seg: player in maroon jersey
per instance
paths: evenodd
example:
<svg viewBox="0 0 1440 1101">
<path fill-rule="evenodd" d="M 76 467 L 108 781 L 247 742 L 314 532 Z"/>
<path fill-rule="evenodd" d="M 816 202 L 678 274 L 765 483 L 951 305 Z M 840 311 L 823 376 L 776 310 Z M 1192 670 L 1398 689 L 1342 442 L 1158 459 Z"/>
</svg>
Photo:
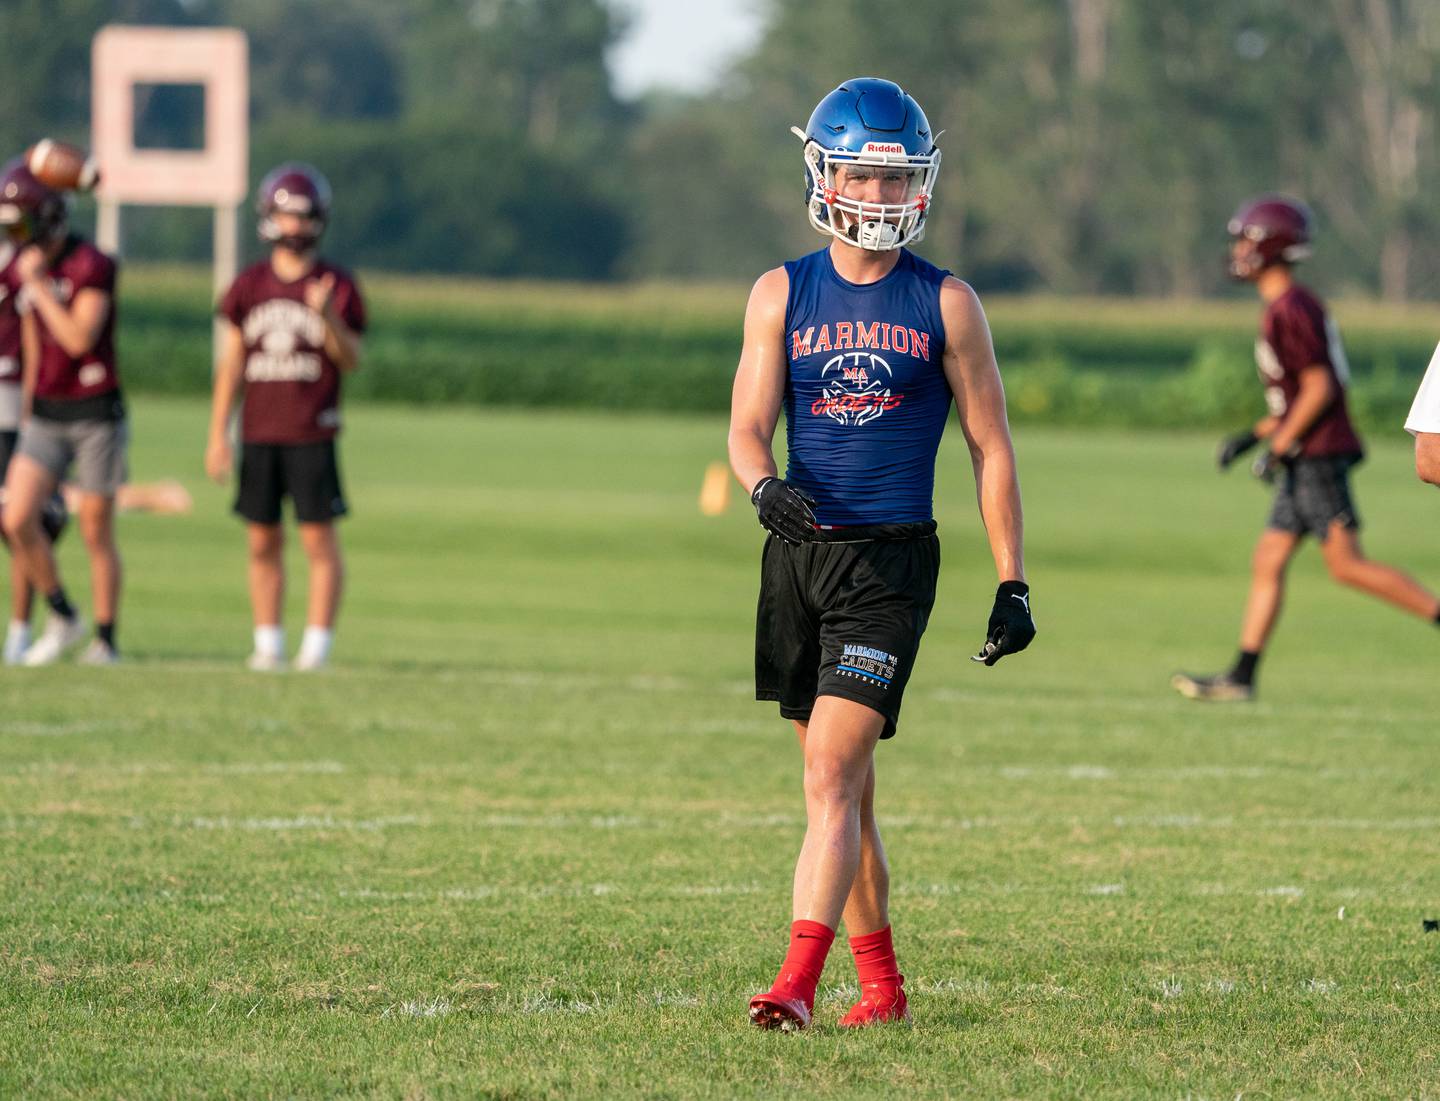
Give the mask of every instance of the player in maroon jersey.
<svg viewBox="0 0 1440 1101">
<path fill-rule="evenodd" d="M 230 476 L 234 458 L 227 434 L 231 411 L 242 396 L 240 473 L 235 510 L 247 523 L 254 646 L 249 665 L 256 670 L 284 668 L 282 499 L 291 498 L 309 568 L 307 628 L 295 660 L 296 669 L 317 670 L 328 662 L 343 580 L 343 563 L 334 521 L 347 513 L 336 455 L 341 377 L 358 365 L 366 314 L 359 288 L 349 273 L 319 257 L 317 250 L 331 210 L 331 188 L 318 170 L 304 164 L 283 164 L 263 179 L 257 197 L 260 238 L 272 246 L 270 256 L 241 272 L 224 296 L 217 311 L 228 323 L 221 360 L 215 378 L 206 467 L 210 477 L 222 482 Z"/>
<path fill-rule="evenodd" d="M 1283 600 L 1287 567 L 1306 534 L 1317 537 L 1330 575 L 1338 582 L 1380 598 L 1425 619 L 1440 622 L 1440 598 L 1400 571 L 1365 557 L 1358 538 L 1360 524 L 1349 483 L 1349 470 L 1363 458 L 1363 446 L 1349 418 L 1346 399 L 1348 367 L 1338 333 L 1321 300 L 1294 279 L 1293 265 L 1310 254 L 1311 216 L 1303 204 L 1281 196 L 1264 196 L 1243 205 L 1229 223 L 1231 277 L 1254 284 L 1266 306 L 1255 353 L 1270 412 L 1251 429 L 1226 439 L 1217 458 L 1222 471 L 1255 446 L 1264 446 L 1251 471 L 1277 489 L 1267 526 L 1255 549 L 1251 588 L 1242 624 L 1238 656 L 1230 670 L 1211 676 L 1175 675 L 1171 684 L 1186 697 L 1205 700 L 1253 699 L 1258 661 L 1277 621 Z"/>
<path fill-rule="evenodd" d="M 126 475 L 127 425 L 114 350 L 116 262 L 68 229 L 64 198 L 38 181 L 23 165 L 12 162 L 0 176 L 0 224 L 19 253 L 2 274 L 6 290 L 21 303 L 23 344 L 22 422 L 16 454 L 6 475 L 4 525 L 6 536 L 33 587 L 44 595 L 52 611 L 44 632 L 22 655 L 26 665 L 50 664 L 87 635 L 84 622 L 64 592 L 45 527 L 45 514 L 59 484 L 68 476 L 77 493 L 79 526 L 89 554 L 97 636 L 80 660 L 97 665 L 116 661 L 115 624 L 121 585 L 121 562 L 113 533 L 114 498 Z"/>
</svg>

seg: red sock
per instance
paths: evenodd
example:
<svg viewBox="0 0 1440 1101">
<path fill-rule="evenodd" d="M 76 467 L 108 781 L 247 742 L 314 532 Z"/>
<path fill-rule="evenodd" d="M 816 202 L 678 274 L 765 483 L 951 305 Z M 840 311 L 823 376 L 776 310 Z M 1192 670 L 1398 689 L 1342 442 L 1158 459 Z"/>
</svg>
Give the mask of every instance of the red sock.
<svg viewBox="0 0 1440 1101">
<path fill-rule="evenodd" d="M 897 987 L 901 981 L 892 941 L 891 927 L 887 926 L 879 931 L 851 938 L 849 942 L 855 961 L 862 994 L 871 987 Z"/>
<path fill-rule="evenodd" d="M 836 932 L 820 923 L 807 920 L 797 920 L 792 923 L 789 949 L 774 986 L 775 991 L 783 991 L 803 999 L 807 1006 L 813 1009 L 816 991 L 828 952 L 834 940 Z"/>
</svg>

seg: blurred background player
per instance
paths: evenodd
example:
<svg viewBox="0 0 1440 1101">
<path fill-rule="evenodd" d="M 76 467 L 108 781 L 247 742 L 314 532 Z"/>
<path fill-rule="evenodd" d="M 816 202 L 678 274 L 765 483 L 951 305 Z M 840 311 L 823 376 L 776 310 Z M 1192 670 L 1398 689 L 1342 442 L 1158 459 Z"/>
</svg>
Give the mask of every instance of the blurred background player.
<svg viewBox="0 0 1440 1101">
<path fill-rule="evenodd" d="M 1405 425 L 1406 430 L 1414 436 L 1416 473 L 1424 481 L 1440 487 L 1440 347 L 1437 347 L 1416 395 Z"/>
<path fill-rule="evenodd" d="M 1237 658 L 1230 670 L 1211 676 L 1175 675 L 1171 684 L 1186 697 L 1202 700 L 1231 701 L 1253 699 L 1258 662 L 1281 612 L 1288 565 L 1307 533 L 1320 541 L 1327 569 L 1337 582 L 1369 593 L 1423 618 L 1440 621 L 1440 599 L 1404 573 L 1364 557 L 1358 537 L 1360 523 L 1350 488 L 1349 471 L 1363 459 L 1363 447 L 1347 411 L 1348 366 L 1336 327 L 1319 298 L 1293 278 L 1293 265 L 1310 254 L 1311 218 L 1305 205 L 1282 196 L 1264 196 L 1243 204 L 1228 224 L 1231 243 L 1229 270 L 1232 278 L 1254 284 L 1265 305 L 1255 356 L 1269 411 L 1253 428 L 1223 441 L 1217 457 L 1222 471 L 1251 449 L 1265 445 L 1251 473 L 1276 487 L 1271 514 L 1254 552 L 1251 588 L 1243 619 Z"/>
<path fill-rule="evenodd" d="M 61 481 L 69 476 L 77 496 L 77 515 L 90 563 L 96 637 L 80 658 L 87 664 L 110 664 L 118 659 L 115 631 L 121 585 L 121 562 L 114 535 L 115 496 L 126 475 L 128 431 L 114 348 L 116 263 L 67 227 L 67 206 L 62 196 L 36 179 L 24 164 L 12 162 L 0 177 L 0 222 L 17 253 L 2 275 L 5 286 L 22 311 L 23 370 L 21 424 L 17 448 L 6 475 L 4 531 L 31 585 L 44 596 L 51 610 L 44 632 L 22 655 L 24 665 L 48 665 L 85 638 L 85 624 L 61 585 L 45 517 Z"/>
<path fill-rule="evenodd" d="M 18 252 L 8 235 L 0 239 L 0 515 L 3 515 L 4 484 L 10 461 L 17 448 L 22 406 L 22 353 L 21 320 L 17 306 L 18 296 L 11 293 L 5 281 L 6 271 Z M 31 642 L 30 623 L 34 592 L 20 557 L 12 555 L 10 559 L 10 617 L 3 644 L 3 664 L 18 665 Z M 62 531 L 67 518 L 64 500 L 53 496 L 42 516 L 43 527 L 53 543 Z M 13 162 L 0 169 L 1 176 L 18 162 Z"/>
<path fill-rule="evenodd" d="M 358 286 L 346 271 L 318 257 L 317 248 L 330 214 L 331 190 L 323 175 L 306 164 L 283 164 L 263 179 L 257 197 L 260 238 L 272 246 L 270 256 L 241 272 L 223 297 L 218 312 L 229 323 L 215 380 L 206 462 L 207 474 L 221 483 L 229 477 L 233 461 L 227 432 L 232 409 L 243 393 L 240 434 L 242 447 L 235 511 L 246 521 L 255 648 L 248 662 L 253 670 L 278 670 L 286 665 L 282 611 L 284 587 L 282 499 L 291 498 L 309 570 L 307 626 L 294 664 L 298 670 L 316 670 L 328 663 L 343 581 L 343 561 L 334 522 L 348 511 L 341 484 L 335 442 L 340 426 L 340 378 L 358 365 L 366 314 Z"/>
<path fill-rule="evenodd" d="M 756 283 L 747 306 L 743 349 L 734 385 L 729 445 L 731 464 L 770 534 L 763 551 L 756 645 L 756 697 L 778 702 L 782 716 L 793 721 L 803 752 L 807 830 L 795 872 L 790 949 L 771 989 L 751 1000 L 750 1018 L 758 1027 L 791 1029 L 809 1025 L 819 976 L 843 915 L 859 977 L 862 996 L 840 1022 L 851 1027 L 904 1019 L 909 1013 L 892 941 L 888 911 L 889 873 L 874 813 L 876 743 L 895 734 L 903 694 L 935 599 L 940 554 L 933 513 L 934 460 L 952 400 L 971 452 L 982 514 L 1000 582 L 982 655 L 987 666 L 1028 645 L 1034 634 L 1023 567 L 1021 502 L 1004 396 L 984 312 L 970 287 L 903 248 L 922 234 L 940 159 L 930 126 L 916 101 L 890 81 L 866 78 L 843 84 L 819 103 L 803 133 L 811 225 L 830 238 L 826 248 L 768 272 Z M 787 478 L 779 479 L 771 445 L 782 404 L 787 416 Z"/>
</svg>

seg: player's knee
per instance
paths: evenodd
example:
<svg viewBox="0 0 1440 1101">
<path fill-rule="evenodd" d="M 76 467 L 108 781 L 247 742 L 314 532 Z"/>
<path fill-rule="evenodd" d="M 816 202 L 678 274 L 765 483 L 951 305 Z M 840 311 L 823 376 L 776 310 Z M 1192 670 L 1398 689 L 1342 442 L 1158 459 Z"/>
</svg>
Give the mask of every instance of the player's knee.
<svg viewBox="0 0 1440 1101">
<path fill-rule="evenodd" d="M 318 526 L 318 530 L 309 530 L 302 533 L 302 543 L 305 555 L 313 565 L 326 565 L 338 570 L 343 566 L 342 557 L 338 540 L 330 526 Z"/>
<path fill-rule="evenodd" d="M 0 524 L 3 528 L 7 541 L 16 546 L 27 546 L 33 543 L 38 532 L 38 522 L 33 518 L 25 514 L 17 507 L 7 505 L 0 520 Z"/>
<path fill-rule="evenodd" d="M 1283 576 L 1288 562 L 1288 555 L 1279 554 L 1269 549 L 1261 548 L 1256 551 L 1252 561 L 1252 571 L 1257 576 L 1269 579 L 1276 579 Z"/>
<path fill-rule="evenodd" d="M 1351 555 L 1337 555 L 1326 557 L 1327 568 L 1333 580 L 1340 584 L 1349 586 L 1357 583 L 1360 573 L 1362 562 L 1358 557 Z"/>
<path fill-rule="evenodd" d="M 821 754 L 808 759 L 806 763 L 804 784 L 807 800 L 833 806 L 854 807 L 858 812 L 862 799 L 865 778 L 863 772 L 857 777 L 844 759 Z"/>
<path fill-rule="evenodd" d="M 114 545 L 113 527 L 106 516 L 82 515 L 78 524 L 83 542 L 91 553 L 107 553 L 112 550 Z"/>
<path fill-rule="evenodd" d="M 283 549 L 283 537 L 281 529 L 277 527 L 273 529 L 252 530 L 248 543 L 249 554 L 252 561 L 259 562 L 271 562 L 279 559 Z"/>
</svg>

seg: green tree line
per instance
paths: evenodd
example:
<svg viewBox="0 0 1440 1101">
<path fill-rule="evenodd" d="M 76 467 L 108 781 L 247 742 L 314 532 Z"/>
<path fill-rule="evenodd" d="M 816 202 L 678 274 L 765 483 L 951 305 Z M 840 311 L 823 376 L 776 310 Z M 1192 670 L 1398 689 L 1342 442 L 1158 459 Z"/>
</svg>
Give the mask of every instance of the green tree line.
<svg viewBox="0 0 1440 1101">
<path fill-rule="evenodd" d="M 0 0 L 0 148 L 16 150 L 43 133 L 84 140 L 89 126 L 89 39 L 105 22 L 241 26 L 251 39 L 253 172 L 285 158 L 309 158 L 331 176 L 338 197 L 331 249 L 352 263 L 391 269 L 585 279 L 748 276 L 819 243 L 802 219 L 800 145 L 788 132 L 839 79 L 860 74 L 892 77 L 920 98 L 941 137 L 944 161 L 925 253 L 986 289 L 1191 296 L 1223 287 L 1224 222 L 1242 197 L 1276 189 L 1306 197 L 1318 215 L 1317 277 L 1331 290 L 1401 299 L 1440 297 L 1440 208 L 1428 191 L 1436 176 L 1440 5 L 1431 0 L 831 0 L 766 0 L 761 41 L 707 94 L 618 100 L 605 61 L 627 30 L 622 7 L 594 0 Z M 127 217 L 127 251 L 140 257 L 203 257 L 209 222 L 201 211 L 138 211 Z M 156 94 L 137 103 L 137 125 L 160 140 L 186 130 L 184 99 Z"/>
</svg>

